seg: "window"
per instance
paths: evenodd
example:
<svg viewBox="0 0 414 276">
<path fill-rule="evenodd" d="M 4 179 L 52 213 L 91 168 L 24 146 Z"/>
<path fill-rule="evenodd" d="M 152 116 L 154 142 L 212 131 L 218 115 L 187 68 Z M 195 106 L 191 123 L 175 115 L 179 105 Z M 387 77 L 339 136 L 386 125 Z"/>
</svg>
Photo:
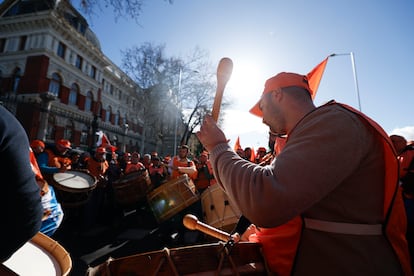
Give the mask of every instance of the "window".
<svg viewBox="0 0 414 276">
<path fill-rule="evenodd" d="M 66 45 L 61 42 L 60 41 L 58 47 L 57 51 L 57 55 L 62 58 L 64 59 L 65 58 L 66 46 Z"/>
<path fill-rule="evenodd" d="M 112 109 L 111 106 L 108 106 L 108 107 L 105 114 L 105 122 L 110 122 L 110 118 Z"/>
<path fill-rule="evenodd" d="M 86 96 L 85 103 L 85 111 L 91 111 L 93 99 L 93 93 L 90 91 L 88 91 Z"/>
<path fill-rule="evenodd" d="M 66 139 L 70 141 L 73 141 L 74 127 L 74 122 L 71 120 L 69 120 L 66 125 L 65 127 L 63 137 L 64 135 L 64 139 Z"/>
<path fill-rule="evenodd" d="M 3 53 L 5 49 L 6 39 L 4 38 L 0 38 L 0 53 Z"/>
<path fill-rule="evenodd" d="M 81 56 L 77 55 L 76 58 L 75 66 L 79 69 L 82 70 L 82 68 L 83 58 Z"/>
<path fill-rule="evenodd" d="M 113 95 L 114 91 L 114 87 L 111 83 L 110 85 L 110 94 Z"/>
<path fill-rule="evenodd" d="M 120 113 L 119 109 L 115 115 L 114 122 L 115 125 L 119 125 Z"/>
<path fill-rule="evenodd" d="M 94 79 L 95 79 L 96 75 L 96 67 L 95 66 L 91 66 L 90 69 L 90 77 Z"/>
<path fill-rule="evenodd" d="M 21 36 L 19 42 L 19 46 L 18 50 L 21 51 L 25 50 L 26 42 L 27 40 L 27 36 Z"/>
<path fill-rule="evenodd" d="M 52 78 L 49 85 L 49 92 L 53 93 L 54 95 L 58 97 L 60 94 L 60 90 L 62 81 L 60 76 L 56 73 L 53 73 L 52 76 Z"/>
<path fill-rule="evenodd" d="M 20 82 L 21 76 L 21 69 L 17 67 L 14 72 L 13 77 L 13 85 L 12 90 L 15 94 L 16 93 Z"/>
<path fill-rule="evenodd" d="M 80 143 L 86 145 L 88 141 L 88 137 L 89 129 L 87 125 L 84 125 L 81 132 Z"/>
<path fill-rule="evenodd" d="M 77 103 L 77 97 L 79 92 L 79 88 L 77 84 L 73 83 L 75 84 L 72 84 L 71 89 L 69 95 L 69 104 L 72 105 L 76 105 Z"/>
</svg>

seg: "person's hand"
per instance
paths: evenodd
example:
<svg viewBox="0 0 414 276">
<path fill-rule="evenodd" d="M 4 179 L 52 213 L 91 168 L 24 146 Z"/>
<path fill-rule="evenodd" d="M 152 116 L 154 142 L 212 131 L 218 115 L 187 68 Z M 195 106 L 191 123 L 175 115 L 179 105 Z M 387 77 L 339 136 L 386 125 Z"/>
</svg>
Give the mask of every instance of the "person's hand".
<svg viewBox="0 0 414 276">
<path fill-rule="evenodd" d="M 254 224 L 251 224 L 241 236 L 241 241 L 249 241 L 249 239 L 250 235 L 255 234 L 258 229 Z"/>
<path fill-rule="evenodd" d="M 206 149 L 208 151 L 209 151 L 213 150 L 215 146 L 221 143 L 225 143 L 228 141 L 225 136 L 222 130 L 219 128 L 214 120 L 211 115 L 206 115 L 204 118 L 203 122 L 200 129 L 196 134 L 198 138 L 203 145 Z"/>
</svg>

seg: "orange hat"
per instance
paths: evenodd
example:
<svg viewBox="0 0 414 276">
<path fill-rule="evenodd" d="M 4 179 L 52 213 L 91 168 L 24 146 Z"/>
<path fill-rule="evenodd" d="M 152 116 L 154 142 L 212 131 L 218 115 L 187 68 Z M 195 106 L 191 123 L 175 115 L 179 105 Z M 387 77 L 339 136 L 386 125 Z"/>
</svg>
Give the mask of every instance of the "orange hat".
<svg viewBox="0 0 414 276">
<path fill-rule="evenodd" d="M 63 139 L 60 140 L 55 143 L 67 149 L 71 149 L 71 145 L 70 141 Z"/>
<path fill-rule="evenodd" d="M 266 81 L 264 90 L 261 97 L 265 94 L 280 88 L 290 87 L 294 86 L 301 87 L 309 91 L 312 96 L 312 91 L 309 86 L 307 77 L 306 76 L 294 73 L 282 72 L 271 78 Z M 263 114 L 259 107 L 260 99 L 250 110 L 249 112 L 259 117 L 263 117 Z"/>
<path fill-rule="evenodd" d="M 262 147 L 259 147 L 258 150 L 258 152 L 266 152 L 266 148 Z"/>
<path fill-rule="evenodd" d="M 39 140 L 33 140 L 30 144 L 30 146 L 34 148 L 35 147 L 40 147 L 45 148 L 45 145 L 43 141 Z"/>
<path fill-rule="evenodd" d="M 106 151 L 105 147 L 99 147 L 96 149 L 96 153 L 106 153 Z"/>
</svg>

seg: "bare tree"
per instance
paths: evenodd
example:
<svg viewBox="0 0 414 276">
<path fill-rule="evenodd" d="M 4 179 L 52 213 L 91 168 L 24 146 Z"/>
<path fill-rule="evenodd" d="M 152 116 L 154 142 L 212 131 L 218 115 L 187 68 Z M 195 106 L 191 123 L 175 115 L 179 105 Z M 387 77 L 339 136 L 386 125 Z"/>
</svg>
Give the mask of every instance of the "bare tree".
<svg viewBox="0 0 414 276">
<path fill-rule="evenodd" d="M 149 138 L 147 131 L 150 129 L 160 133 L 151 133 L 151 135 L 164 134 L 165 124 L 169 122 L 171 127 L 174 117 L 179 116 L 178 120 L 183 129 L 180 141 L 182 145 L 187 143 L 191 134 L 196 127 L 200 125 L 202 119 L 206 113 L 210 111 L 214 98 L 215 76 L 213 73 L 212 67 L 208 61 L 208 53 L 197 48 L 185 60 L 178 58 L 166 57 L 164 53 L 165 45 L 153 45 L 150 43 L 145 43 L 139 47 L 135 46 L 123 51 L 122 66 L 126 73 L 132 77 L 143 90 L 144 92 L 141 96 L 141 107 L 139 111 L 144 124 L 143 129 L 146 137 Z"/>
<path fill-rule="evenodd" d="M 126 16 L 133 19 L 137 22 L 143 11 L 143 7 L 146 1 L 147 0 L 80 0 L 80 7 L 83 12 L 87 15 L 97 14 L 97 10 L 102 10 L 103 7 L 107 8 L 112 7 L 115 19 L 120 18 L 118 17 Z M 173 3 L 173 0 L 163 0 L 166 2 Z M 70 2 L 75 2 L 74 0 Z"/>
</svg>

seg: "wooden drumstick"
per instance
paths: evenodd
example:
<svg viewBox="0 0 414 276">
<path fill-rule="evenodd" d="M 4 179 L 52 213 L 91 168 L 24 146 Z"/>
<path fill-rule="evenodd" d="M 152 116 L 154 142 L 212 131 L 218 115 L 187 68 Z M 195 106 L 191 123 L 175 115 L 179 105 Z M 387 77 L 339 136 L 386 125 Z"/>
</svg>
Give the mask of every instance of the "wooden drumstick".
<svg viewBox="0 0 414 276">
<path fill-rule="evenodd" d="M 223 93 L 226 85 L 229 80 L 232 73 L 233 67 L 233 63 L 231 59 L 226 57 L 225 57 L 220 60 L 220 61 L 217 68 L 217 85 L 212 112 L 212 117 L 217 123 L 220 110 L 222 99 Z"/>
<path fill-rule="evenodd" d="M 198 230 L 204 233 L 223 241 L 227 242 L 230 240 L 234 240 L 232 241 L 237 242 L 240 240 L 240 236 L 238 234 L 232 235 L 228 233 L 213 227 L 209 225 L 199 221 L 197 217 L 193 215 L 189 214 L 188 214 L 184 216 L 183 221 L 184 226 L 191 230 Z"/>
</svg>

